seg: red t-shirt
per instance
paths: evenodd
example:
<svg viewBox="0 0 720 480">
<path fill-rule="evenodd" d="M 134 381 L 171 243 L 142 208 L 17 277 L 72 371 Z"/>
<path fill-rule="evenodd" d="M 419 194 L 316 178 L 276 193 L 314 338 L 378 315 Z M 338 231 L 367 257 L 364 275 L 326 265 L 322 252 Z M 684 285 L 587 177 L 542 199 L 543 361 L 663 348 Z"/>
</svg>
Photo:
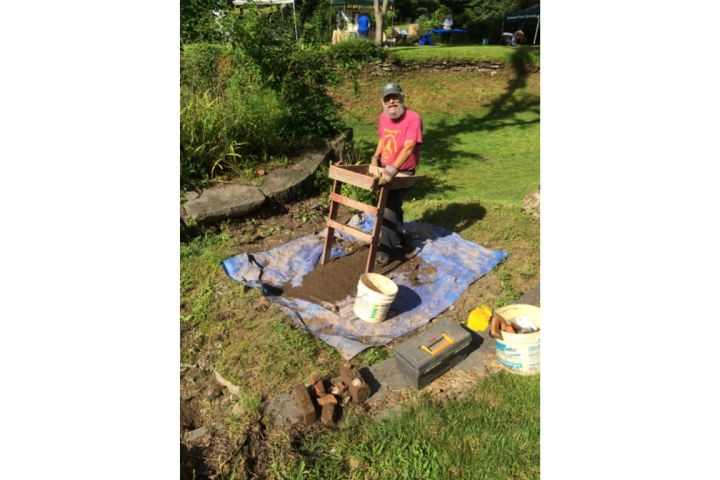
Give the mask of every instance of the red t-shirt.
<svg viewBox="0 0 720 480">
<path fill-rule="evenodd" d="M 383 166 L 393 163 L 407 140 L 413 140 L 417 142 L 411 154 L 400 168 L 401 171 L 415 169 L 419 163 L 420 157 L 420 145 L 422 142 L 422 133 L 423 127 L 421 118 L 417 113 L 406 108 L 403 116 L 396 120 L 392 120 L 382 111 L 378 123 L 378 136 L 384 140 L 384 143 L 381 155 L 381 162 Z"/>
</svg>

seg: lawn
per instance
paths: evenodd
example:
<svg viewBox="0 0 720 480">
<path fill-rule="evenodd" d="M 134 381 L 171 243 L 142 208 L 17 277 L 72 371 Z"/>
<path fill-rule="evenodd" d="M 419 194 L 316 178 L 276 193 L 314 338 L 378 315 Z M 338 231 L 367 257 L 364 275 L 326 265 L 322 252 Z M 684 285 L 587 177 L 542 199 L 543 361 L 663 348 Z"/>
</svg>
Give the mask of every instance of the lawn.
<svg viewBox="0 0 720 480">
<path fill-rule="evenodd" d="M 500 373 L 483 379 L 462 398 L 443 402 L 424 394 L 397 415 L 369 422 L 361 416 L 351 416 L 343 428 L 336 432 L 316 431 L 304 438 L 301 454 L 294 459 L 280 456 L 270 466 L 269 478 L 286 479 L 320 479 L 337 478 L 360 479 L 418 479 L 429 480 L 452 479 L 522 480 L 539 478 L 540 449 L 538 440 L 540 431 L 539 404 L 539 377 L 520 377 L 507 373 Z"/>
<path fill-rule="evenodd" d="M 429 180 L 414 187 L 406 204 L 406 220 L 423 220 L 451 229 L 469 240 L 493 249 L 504 249 L 511 255 L 497 268 L 473 284 L 444 316 L 462 323 L 473 308 L 485 302 L 496 308 L 510 303 L 539 283 L 539 223 L 522 210 L 522 198 L 539 188 L 539 75 L 528 59 L 538 49 L 494 47 L 437 47 L 421 49 L 392 49 L 393 55 L 432 55 L 441 50 L 474 59 L 496 54 L 504 66 L 496 71 L 409 71 L 393 78 L 359 78 L 357 88 L 349 80 L 331 90 L 347 123 L 354 131 L 354 159 L 368 162 L 375 144 L 375 122 L 380 111 L 379 89 L 387 81 L 398 81 L 405 89 L 407 105 L 423 116 L 424 135 L 420 173 Z M 539 379 L 501 375 L 488 377 L 464 398 L 446 402 L 420 396 L 396 417 L 377 422 L 350 418 L 341 430 L 323 438 L 310 435 L 302 441 L 288 434 L 269 447 L 265 464 L 275 478 L 385 478 L 538 478 Z M 239 387 L 251 405 L 309 379 L 310 374 L 337 375 L 342 358 L 324 342 L 292 327 L 285 314 L 253 289 L 246 289 L 227 277 L 218 263 L 237 253 L 263 251 L 324 227 L 325 192 L 316 197 L 285 206 L 279 215 L 231 221 L 181 244 L 181 362 L 216 370 Z M 359 355 L 357 361 L 365 366 L 393 355 L 390 347 L 372 348 Z M 207 409 L 222 413 L 230 407 L 207 401 Z"/>
</svg>

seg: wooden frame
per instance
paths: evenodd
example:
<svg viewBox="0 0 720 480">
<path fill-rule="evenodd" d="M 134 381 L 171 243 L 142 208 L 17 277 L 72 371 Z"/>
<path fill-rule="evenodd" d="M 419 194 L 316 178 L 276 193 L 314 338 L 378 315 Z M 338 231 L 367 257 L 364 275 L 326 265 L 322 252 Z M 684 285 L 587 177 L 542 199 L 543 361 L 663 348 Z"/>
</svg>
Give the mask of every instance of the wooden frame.
<svg viewBox="0 0 720 480">
<path fill-rule="evenodd" d="M 321 259 L 321 265 L 325 265 L 329 259 L 334 239 L 335 229 L 369 243 L 369 252 L 365 270 L 365 273 L 372 272 L 378 247 L 384 212 L 390 190 L 410 187 L 418 180 L 425 177 L 398 173 L 391 182 L 383 186 L 377 184 L 383 168 L 370 165 L 331 165 L 328 176 L 334 180 L 333 190 L 330 196 L 330 204 L 327 225 L 327 233 L 324 243 Z M 372 233 L 368 234 L 352 227 L 340 223 L 336 220 L 339 204 L 368 213 L 375 214 L 376 220 Z M 366 190 L 379 190 L 377 206 L 368 205 L 341 195 L 342 183 L 347 183 Z"/>
</svg>

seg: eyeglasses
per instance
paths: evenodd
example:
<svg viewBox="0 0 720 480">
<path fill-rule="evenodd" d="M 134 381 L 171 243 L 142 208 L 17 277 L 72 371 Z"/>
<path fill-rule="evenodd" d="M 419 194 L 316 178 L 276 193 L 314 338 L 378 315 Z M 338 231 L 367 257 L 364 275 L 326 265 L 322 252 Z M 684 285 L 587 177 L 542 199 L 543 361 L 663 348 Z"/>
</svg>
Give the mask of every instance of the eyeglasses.
<svg viewBox="0 0 720 480">
<path fill-rule="evenodd" d="M 389 103 L 394 100 L 399 102 L 400 101 L 402 97 L 400 95 L 396 94 L 391 94 L 384 97 L 383 100 L 384 103 Z"/>
</svg>

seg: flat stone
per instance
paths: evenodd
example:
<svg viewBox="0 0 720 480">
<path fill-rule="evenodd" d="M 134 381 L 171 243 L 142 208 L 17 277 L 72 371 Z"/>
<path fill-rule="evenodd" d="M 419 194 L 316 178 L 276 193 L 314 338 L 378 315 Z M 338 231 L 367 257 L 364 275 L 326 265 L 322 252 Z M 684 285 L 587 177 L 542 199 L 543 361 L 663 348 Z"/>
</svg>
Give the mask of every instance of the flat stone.
<svg viewBox="0 0 720 480">
<path fill-rule="evenodd" d="M 262 186 L 260 187 L 262 194 L 269 198 L 277 199 L 286 197 L 308 179 L 313 173 L 292 168 L 283 168 L 273 171 L 267 175 Z"/>
<path fill-rule="evenodd" d="M 203 438 L 210 430 L 205 426 L 201 427 L 191 431 L 186 432 L 183 438 L 184 438 L 185 442 L 190 443 L 194 443 Z"/>
<path fill-rule="evenodd" d="M 328 148 L 309 151 L 301 156 L 302 160 L 297 163 L 294 168 L 301 171 L 309 173 L 314 173 L 320 165 L 324 162 L 328 155 Z"/>
<path fill-rule="evenodd" d="M 186 201 L 197 199 L 200 195 L 201 194 L 195 191 L 188 191 L 184 193 L 184 197 Z"/>
<path fill-rule="evenodd" d="M 259 188 L 243 185 L 231 184 L 212 187 L 204 190 L 200 196 L 192 200 L 187 201 L 183 206 L 187 215 L 199 223 L 224 219 L 230 217 L 241 216 L 256 210 L 267 200 Z"/>
<path fill-rule="evenodd" d="M 411 387 L 411 384 L 400 371 L 397 365 L 397 361 L 393 356 L 375 364 L 367 368 L 370 375 L 364 374 L 366 380 L 371 388 L 371 394 L 366 403 L 371 405 L 384 399 L 390 391 Z M 369 381 L 367 376 L 373 377 Z"/>
<path fill-rule="evenodd" d="M 522 295 L 515 303 L 520 304 L 534 305 L 540 307 L 540 286 L 538 283 L 538 286 Z"/>
<path fill-rule="evenodd" d="M 460 371 L 468 371 L 477 373 L 480 376 L 484 375 L 490 370 L 499 369 L 495 356 L 496 352 L 494 339 L 488 333 L 480 334 L 472 332 L 473 339 L 471 346 L 472 350 L 467 357 L 454 368 Z"/>
<path fill-rule="evenodd" d="M 303 422 L 303 417 L 295 402 L 295 399 L 292 390 L 278 395 L 268 400 L 264 405 L 262 409 L 266 423 L 274 428 Z"/>
</svg>

